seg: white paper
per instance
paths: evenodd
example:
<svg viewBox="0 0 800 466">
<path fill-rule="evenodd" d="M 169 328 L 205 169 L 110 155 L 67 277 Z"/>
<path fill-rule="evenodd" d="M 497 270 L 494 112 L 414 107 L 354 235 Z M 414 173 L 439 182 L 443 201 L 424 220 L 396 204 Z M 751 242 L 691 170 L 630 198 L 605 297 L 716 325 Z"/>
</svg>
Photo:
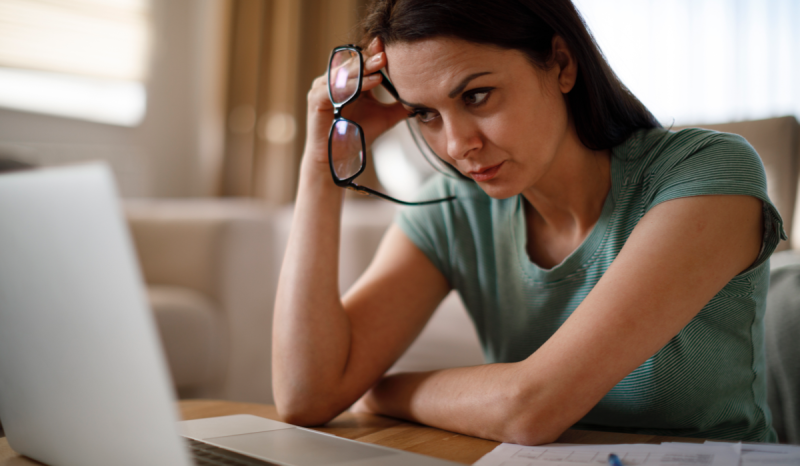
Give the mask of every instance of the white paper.
<svg viewBox="0 0 800 466">
<path fill-rule="evenodd" d="M 474 466 L 585 466 L 608 465 L 608 457 L 610 453 L 616 454 L 621 460 L 624 466 L 739 466 L 741 456 L 736 449 L 735 444 L 715 445 L 693 444 L 664 445 L 642 444 L 598 445 L 548 445 L 537 447 L 529 447 L 504 443 L 499 446 L 476 462 Z"/>
<path fill-rule="evenodd" d="M 742 456 L 741 466 L 796 466 L 800 465 L 800 454 L 765 453 L 757 452 L 745 452 Z"/>
<path fill-rule="evenodd" d="M 800 455 L 800 446 L 796 445 L 759 443 L 740 443 L 741 447 L 741 451 L 743 454 L 759 452 L 760 453 L 786 454 L 787 455 Z M 725 444 L 724 442 L 706 441 L 705 444 L 716 445 Z"/>
<path fill-rule="evenodd" d="M 690 448 L 697 447 L 699 444 L 702 449 L 704 444 L 705 445 L 719 446 L 733 449 L 737 454 L 741 454 L 743 451 L 743 444 L 740 442 L 721 442 L 707 441 L 703 444 L 684 442 L 662 442 L 661 445 L 676 448 Z"/>
</svg>

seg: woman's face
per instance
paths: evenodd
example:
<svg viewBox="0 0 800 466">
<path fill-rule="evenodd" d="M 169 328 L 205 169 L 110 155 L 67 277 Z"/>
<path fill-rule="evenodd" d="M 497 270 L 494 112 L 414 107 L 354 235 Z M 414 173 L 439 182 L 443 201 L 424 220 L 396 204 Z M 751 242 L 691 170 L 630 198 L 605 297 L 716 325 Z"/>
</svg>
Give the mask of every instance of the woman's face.
<svg viewBox="0 0 800 466">
<path fill-rule="evenodd" d="M 563 150 L 571 133 L 567 109 L 562 92 L 568 92 L 572 85 L 564 87 L 559 65 L 545 71 L 535 68 L 522 52 L 481 45 L 457 39 L 436 38 L 417 42 L 392 44 L 386 48 L 389 75 L 407 110 L 415 116 L 427 141 L 437 154 L 480 185 L 483 190 L 493 198 L 504 199 L 524 192 L 544 179 Z"/>
</svg>

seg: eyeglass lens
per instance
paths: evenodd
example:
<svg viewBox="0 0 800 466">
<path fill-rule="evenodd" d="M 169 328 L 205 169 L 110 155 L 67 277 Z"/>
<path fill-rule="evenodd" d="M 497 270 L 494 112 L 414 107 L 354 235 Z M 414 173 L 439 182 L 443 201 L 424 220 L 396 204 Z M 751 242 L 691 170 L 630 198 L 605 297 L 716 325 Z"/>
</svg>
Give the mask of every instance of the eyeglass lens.
<svg viewBox="0 0 800 466">
<path fill-rule="evenodd" d="M 359 54 L 353 50 L 342 50 L 336 52 L 333 56 L 331 62 L 328 83 L 330 87 L 331 95 L 333 104 L 340 104 L 345 102 L 356 94 L 358 87 L 358 81 L 361 74 L 361 69 L 362 65 Z"/>
<path fill-rule="evenodd" d="M 340 112 L 343 106 L 356 96 L 361 89 L 360 82 L 363 75 L 363 66 L 361 56 L 356 46 L 346 46 L 340 50 L 336 50 L 330 60 L 327 77 L 329 94 L 334 107 L 334 121 L 329 134 L 329 159 L 335 184 L 352 188 L 360 192 L 369 194 L 404 205 L 424 205 L 455 200 L 455 196 L 427 201 L 417 202 L 405 202 L 363 186 L 356 185 L 352 180 L 357 177 L 366 164 L 364 138 L 359 125 L 342 117 Z M 397 99 L 397 92 L 384 75 L 383 86 Z"/>
<path fill-rule="evenodd" d="M 331 136 L 331 160 L 334 172 L 338 179 L 344 180 L 354 176 L 358 173 L 364 162 L 364 155 L 361 132 L 358 126 L 345 120 L 336 120 Z"/>
</svg>

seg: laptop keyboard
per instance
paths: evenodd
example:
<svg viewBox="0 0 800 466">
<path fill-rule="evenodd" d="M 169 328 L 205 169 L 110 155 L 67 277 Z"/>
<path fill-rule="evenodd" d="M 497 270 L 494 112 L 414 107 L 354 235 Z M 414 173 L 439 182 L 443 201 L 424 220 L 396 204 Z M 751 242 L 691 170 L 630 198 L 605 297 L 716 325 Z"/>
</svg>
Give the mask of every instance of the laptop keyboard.
<svg viewBox="0 0 800 466">
<path fill-rule="evenodd" d="M 201 466 L 263 466 L 267 465 L 274 466 L 280 466 L 274 463 L 249 457 L 205 443 L 191 439 L 187 439 L 189 443 L 190 449 L 195 461 L 196 465 Z"/>
</svg>

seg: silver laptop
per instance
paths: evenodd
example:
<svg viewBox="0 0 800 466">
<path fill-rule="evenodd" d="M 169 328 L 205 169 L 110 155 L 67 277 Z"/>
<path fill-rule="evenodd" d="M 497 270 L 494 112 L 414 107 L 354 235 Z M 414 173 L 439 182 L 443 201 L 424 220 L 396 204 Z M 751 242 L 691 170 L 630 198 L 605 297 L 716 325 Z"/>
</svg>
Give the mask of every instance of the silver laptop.
<svg viewBox="0 0 800 466">
<path fill-rule="evenodd" d="M 116 465 L 181 466 L 194 464 L 363 465 L 453 465 L 457 463 L 345 439 L 254 416 L 232 416 L 180 422 L 173 389 L 139 271 L 110 170 L 102 163 L 0 174 L 0 415 L 10 446 L 19 453 L 52 466 L 74 466 Z M 192 455 L 190 443 L 209 451 L 201 455 L 205 464 Z M 215 455 L 230 456 L 234 462 L 213 463 Z"/>
</svg>

